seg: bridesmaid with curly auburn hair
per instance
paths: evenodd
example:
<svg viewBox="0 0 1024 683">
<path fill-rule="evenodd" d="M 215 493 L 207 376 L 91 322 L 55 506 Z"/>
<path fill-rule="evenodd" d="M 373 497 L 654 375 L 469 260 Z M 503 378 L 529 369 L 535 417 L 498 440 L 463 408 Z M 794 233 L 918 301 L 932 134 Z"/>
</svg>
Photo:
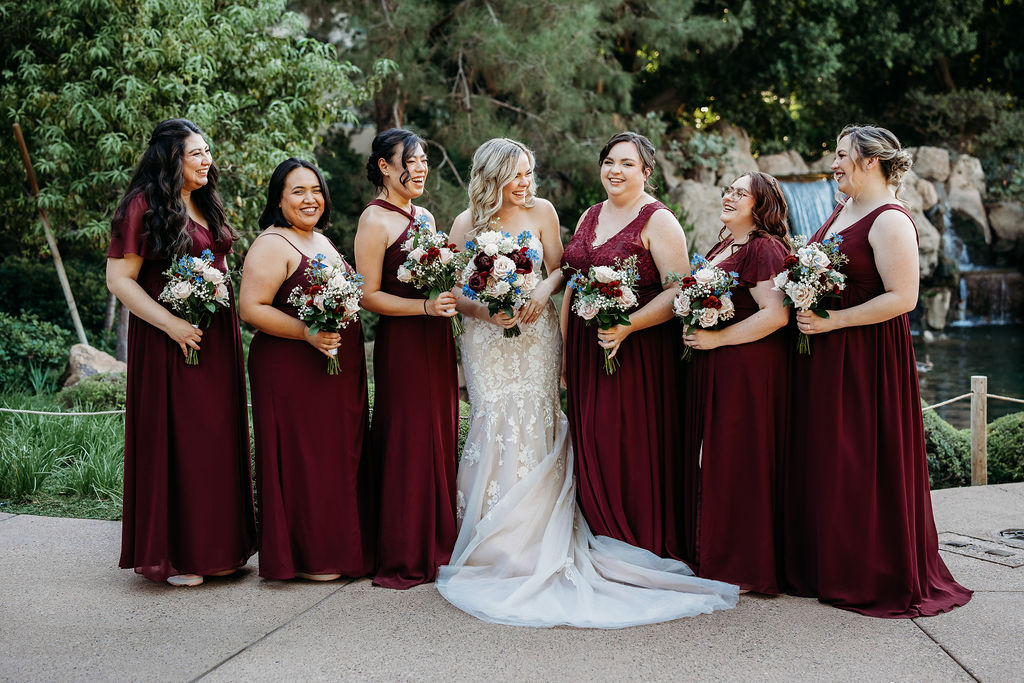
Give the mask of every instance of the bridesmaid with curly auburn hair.
<svg viewBox="0 0 1024 683">
<path fill-rule="evenodd" d="M 790 251 L 787 220 L 788 208 L 777 180 L 761 171 L 744 174 L 723 190 L 720 241 L 705 255 L 711 265 L 736 274 L 738 282 L 731 295 L 735 316 L 719 329 L 696 329 L 682 337 L 686 345 L 696 350 L 687 380 L 685 432 L 688 446 L 684 463 L 692 483 L 684 503 L 688 542 L 697 546 L 688 549 L 700 575 L 739 585 L 742 590 L 771 594 L 779 592 L 776 576 L 776 461 L 786 450 L 789 372 L 786 327 L 788 316 L 781 292 L 774 291 L 772 278 L 783 269 L 783 261 Z"/>
</svg>

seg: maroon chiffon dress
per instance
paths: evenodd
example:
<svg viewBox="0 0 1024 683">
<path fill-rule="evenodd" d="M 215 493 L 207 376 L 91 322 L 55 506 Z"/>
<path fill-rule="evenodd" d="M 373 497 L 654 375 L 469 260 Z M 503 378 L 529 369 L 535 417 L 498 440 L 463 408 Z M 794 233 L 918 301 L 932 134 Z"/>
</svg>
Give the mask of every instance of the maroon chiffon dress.
<svg viewBox="0 0 1024 683">
<path fill-rule="evenodd" d="M 455 508 L 456 488 L 456 455 L 458 440 L 458 385 L 454 342 L 448 317 L 381 315 L 377 324 L 374 351 L 374 405 L 371 429 L 371 440 L 380 493 L 377 569 L 372 583 L 389 588 L 404 589 L 436 579 L 438 567 L 449 562 L 457 535 Z M 380 290 L 404 298 L 425 299 L 418 289 L 397 279 L 397 269 L 408 257 L 402 247 L 415 216 L 381 199 L 369 203 L 397 212 L 409 219 L 409 227 L 385 251 Z"/>
<path fill-rule="evenodd" d="M 875 617 L 906 618 L 934 615 L 967 603 L 973 593 L 956 583 L 939 555 L 928 480 L 917 372 L 907 314 L 880 323 L 850 327 L 811 336 L 811 354 L 794 356 L 791 456 L 784 466 L 784 570 L 789 592 L 816 597 L 838 607 Z M 885 210 L 907 211 L 897 204 L 886 204 L 839 233 L 843 239 L 841 249 L 850 259 L 843 268 L 848 284 L 833 309 L 851 308 L 885 292 L 867 236 L 876 217 Z M 810 240 L 821 242 L 839 211 L 840 206 Z"/>
<path fill-rule="evenodd" d="M 616 356 L 622 364 L 612 376 L 604 373 L 602 348 L 598 344 L 596 323 L 589 325 L 575 313 L 569 312 L 566 345 L 567 408 L 576 466 L 579 506 L 594 534 L 615 538 L 663 556 L 682 559 L 683 551 L 676 524 L 677 471 L 683 447 L 678 415 L 680 327 L 674 320 L 632 333 L 622 343 Z M 562 266 L 586 273 L 591 266 L 615 264 L 615 260 L 637 255 L 640 277 L 637 287 L 638 309 L 662 292 L 662 277 L 639 235 L 656 209 L 668 210 L 660 201 L 643 206 L 637 217 L 604 244 L 592 245 L 603 202 L 590 208 L 563 254 Z"/>
<path fill-rule="evenodd" d="M 125 436 L 125 454 L 121 568 L 132 568 L 147 578 L 158 582 L 178 574 L 207 575 L 243 566 L 256 549 L 243 358 L 235 301 L 232 293 L 230 307 L 220 308 L 202 334 L 198 366 L 187 366 L 181 348 L 163 332 L 133 314 L 129 320 Z M 129 202 L 124 218 L 114 224 L 108 258 L 123 258 L 125 254 L 137 254 L 144 259 L 136 282 L 156 301 L 165 284 L 170 260 L 153 254 L 144 234 L 143 217 L 149 206 L 141 193 Z M 230 235 L 214 243 L 211 232 L 191 220 L 187 228 L 192 239 L 191 255 L 198 257 L 205 248 L 213 251 L 215 268 L 226 271 L 225 257 L 231 250 Z"/>
<path fill-rule="evenodd" d="M 367 381 L 362 329 L 356 322 L 339 331 L 342 338 L 338 354 L 340 374 L 328 375 L 326 357 L 307 342 L 257 332 L 251 343 L 248 363 L 253 407 L 259 523 L 259 575 L 270 579 L 290 579 L 298 572 L 362 577 L 373 571 L 376 534 L 372 468 L 369 451 Z M 298 319 L 298 310 L 287 301 L 292 289 L 311 285 L 305 271 L 310 261 L 302 252 L 298 269 L 284 281 L 273 299 L 274 307 Z M 287 239 L 271 233 L 261 238 Z"/>
<path fill-rule="evenodd" d="M 698 476 L 688 478 L 697 486 L 688 491 L 684 503 L 697 513 L 688 517 L 687 524 L 696 526 L 696 552 L 692 554 L 700 576 L 739 585 L 741 589 L 770 594 L 778 593 L 776 558 L 776 459 L 787 449 L 789 366 L 786 328 L 749 343 L 719 347 L 708 351 L 694 351 L 684 404 L 687 447 L 684 467 Z M 728 325 L 735 325 L 760 310 L 750 291 L 758 282 L 769 280 L 781 271 L 788 249 L 781 241 L 756 235 L 716 266 L 737 273 L 738 285 L 731 291 L 736 314 Z M 731 245 L 731 239 L 720 243 L 706 255 L 709 260 Z"/>
</svg>

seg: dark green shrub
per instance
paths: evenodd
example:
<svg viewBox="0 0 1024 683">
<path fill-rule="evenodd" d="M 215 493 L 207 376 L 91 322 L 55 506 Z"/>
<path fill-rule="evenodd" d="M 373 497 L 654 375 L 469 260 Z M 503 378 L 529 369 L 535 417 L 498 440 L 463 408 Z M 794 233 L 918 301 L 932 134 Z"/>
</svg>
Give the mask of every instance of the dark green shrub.
<svg viewBox="0 0 1024 683">
<path fill-rule="evenodd" d="M 72 330 L 70 314 L 51 259 L 47 254 L 37 258 L 9 257 L 0 262 L 0 311 L 14 315 L 23 312 L 36 314 L 40 319 Z M 89 258 L 65 258 L 64 265 L 80 317 L 92 344 L 97 346 L 91 337 L 99 334 L 103 325 L 108 294 L 105 282 L 105 260 L 101 254 Z"/>
<path fill-rule="evenodd" d="M 925 411 L 923 415 L 927 464 L 929 470 L 930 488 L 937 489 L 970 485 L 971 476 L 970 467 L 970 437 L 969 430 L 958 430 L 938 416 L 934 411 Z"/>
<path fill-rule="evenodd" d="M 987 432 L 987 461 L 988 483 L 995 484 L 1024 481 L 1024 411 L 1001 417 L 989 424 Z"/>
<path fill-rule="evenodd" d="M 35 314 L 25 313 L 15 316 L 0 312 L 0 385 L 7 390 L 28 387 L 38 383 L 33 377 L 41 372 L 56 374 L 64 368 L 72 338 L 71 332 L 51 323 L 40 320 Z"/>
<path fill-rule="evenodd" d="M 126 375 L 122 372 L 110 372 L 87 377 L 77 384 L 63 389 L 58 393 L 57 398 L 65 408 L 80 408 L 91 411 L 96 411 L 124 409 L 126 400 Z"/>
</svg>

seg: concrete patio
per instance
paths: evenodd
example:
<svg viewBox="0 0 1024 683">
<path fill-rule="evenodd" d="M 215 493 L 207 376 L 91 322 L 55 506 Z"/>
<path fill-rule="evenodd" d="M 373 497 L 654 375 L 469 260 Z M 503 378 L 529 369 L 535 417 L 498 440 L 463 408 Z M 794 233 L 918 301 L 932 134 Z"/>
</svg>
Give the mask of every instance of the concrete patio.
<svg viewBox="0 0 1024 683">
<path fill-rule="evenodd" d="M 482 623 L 447 604 L 430 585 L 403 592 L 373 588 L 367 580 L 324 584 L 263 581 L 256 575 L 256 557 L 240 574 L 188 590 L 152 583 L 117 567 L 120 525 L 114 522 L 0 514 L 0 681 L 79 680 L 531 680 L 955 680 L 1016 681 L 1024 679 L 1024 569 L 944 551 L 943 556 L 957 580 L 977 592 L 969 605 L 933 618 L 886 620 L 863 617 L 802 598 L 743 596 L 734 610 L 669 623 L 614 631 L 515 628 Z M 938 531 L 1006 543 L 996 535 L 1006 528 L 1024 528 L 1024 483 L 935 491 L 933 499 Z M 1024 562 L 1024 543 L 1001 546 Z M 1012 564 L 1014 557 L 988 556 Z"/>
</svg>

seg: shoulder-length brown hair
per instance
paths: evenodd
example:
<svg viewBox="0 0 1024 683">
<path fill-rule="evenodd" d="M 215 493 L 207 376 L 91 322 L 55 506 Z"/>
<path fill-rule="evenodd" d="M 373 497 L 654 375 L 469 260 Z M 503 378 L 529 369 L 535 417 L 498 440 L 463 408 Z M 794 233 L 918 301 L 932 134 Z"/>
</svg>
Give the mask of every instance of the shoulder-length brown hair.
<svg viewBox="0 0 1024 683">
<path fill-rule="evenodd" d="M 788 206 L 780 185 L 776 178 L 769 174 L 758 171 L 750 171 L 738 177 L 750 177 L 750 192 L 754 202 L 752 213 L 755 228 L 750 235 L 779 240 L 792 252 L 792 244 L 788 235 Z M 724 235 L 725 227 L 719 236 Z"/>
</svg>

